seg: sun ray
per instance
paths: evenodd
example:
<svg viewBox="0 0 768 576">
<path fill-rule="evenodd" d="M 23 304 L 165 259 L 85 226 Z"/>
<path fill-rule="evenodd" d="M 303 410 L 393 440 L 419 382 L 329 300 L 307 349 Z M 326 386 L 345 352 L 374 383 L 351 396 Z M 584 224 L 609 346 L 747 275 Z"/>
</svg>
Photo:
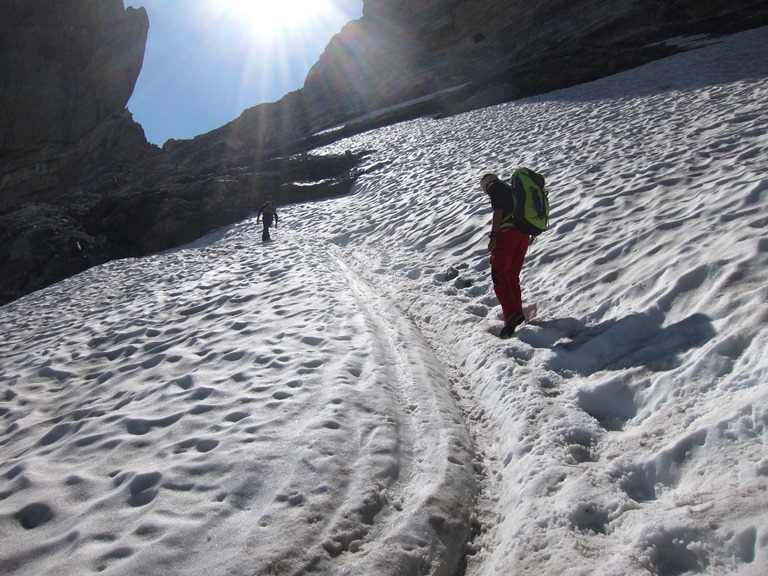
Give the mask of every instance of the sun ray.
<svg viewBox="0 0 768 576">
<path fill-rule="evenodd" d="M 249 29 L 253 35 L 262 40 L 273 40 L 279 38 L 283 34 L 302 30 L 313 25 L 334 9 L 329 0 L 281 0 L 277 2 L 273 0 L 219 0 L 210 3 L 210 10 L 217 16 L 232 20 L 239 26 Z"/>
<path fill-rule="evenodd" d="M 298 89 L 302 84 L 289 86 L 288 82 L 298 77 L 304 78 L 332 37 L 350 17 L 350 1 L 327 0 L 205 0 L 195 0 L 201 42 L 210 36 L 205 32 L 210 29 L 228 30 L 227 35 L 217 35 L 214 40 L 216 44 L 206 45 L 206 50 L 221 67 L 238 69 L 240 84 L 238 93 L 232 100 L 236 106 L 248 107 L 257 102 L 268 101 L 267 92 L 274 92 L 276 87 L 283 87 L 282 93 Z M 214 69 L 209 76 L 215 78 L 219 73 Z"/>
</svg>

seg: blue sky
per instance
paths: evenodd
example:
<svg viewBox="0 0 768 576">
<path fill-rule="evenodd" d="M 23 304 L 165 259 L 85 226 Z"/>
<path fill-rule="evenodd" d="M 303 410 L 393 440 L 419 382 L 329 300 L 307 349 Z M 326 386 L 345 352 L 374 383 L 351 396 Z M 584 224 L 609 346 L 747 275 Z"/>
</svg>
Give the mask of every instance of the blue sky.
<svg viewBox="0 0 768 576">
<path fill-rule="evenodd" d="M 345 23 L 362 16 L 362 0 L 149 0 L 124 0 L 124 6 L 145 7 L 151 22 L 143 67 L 128 107 L 137 122 L 141 124 L 149 141 L 161 145 L 169 138 L 184 139 L 193 137 L 223 125 L 239 116 L 243 110 L 260 103 L 277 101 L 285 94 L 301 87 L 307 74 L 334 34 L 338 33 Z"/>
</svg>

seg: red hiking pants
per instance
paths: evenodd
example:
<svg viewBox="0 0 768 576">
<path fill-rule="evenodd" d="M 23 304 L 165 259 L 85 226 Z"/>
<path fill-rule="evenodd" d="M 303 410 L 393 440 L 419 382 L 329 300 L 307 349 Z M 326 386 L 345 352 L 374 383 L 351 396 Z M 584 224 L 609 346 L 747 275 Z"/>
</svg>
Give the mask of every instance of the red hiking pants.
<svg viewBox="0 0 768 576">
<path fill-rule="evenodd" d="M 505 321 L 517 313 L 523 315 L 520 275 L 530 239 L 529 235 L 515 228 L 507 228 L 498 232 L 496 238 L 496 249 L 490 254 L 491 273 L 495 292 L 501 306 Z"/>
</svg>

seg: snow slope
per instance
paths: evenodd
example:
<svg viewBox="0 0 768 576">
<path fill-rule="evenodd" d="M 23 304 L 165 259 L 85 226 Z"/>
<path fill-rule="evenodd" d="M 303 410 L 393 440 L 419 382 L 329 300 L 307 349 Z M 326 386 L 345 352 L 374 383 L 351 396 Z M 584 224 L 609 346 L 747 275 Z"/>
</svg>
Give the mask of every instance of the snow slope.
<svg viewBox="0 0 768 576">
<path fill-rule="evenodd" d="M 409 121 L 347 139 L 326 150 L 372 150 L 367 171 L 348 197 L 282 208 L 275 242 L 263 245 L 254 220 L 245 221 L 176 251 L 101 266 L 0 308 L 0 574 L 217 574 L 654 575 L 768 573 L 768 237 L 768 29 L 759 29 L 590 84 L 446 119 Z M 529 321 L 511 341 L 496 338 L 501 322 L 489 278 L 486 245 L 491 210 L 477 180 L 488 170 L 505 175 L 524 163 L 548 177 L 553 225 L 530 249 L 523 278 Z M 460 275 L 447 281 L 450 266 Z"/>
</svg>

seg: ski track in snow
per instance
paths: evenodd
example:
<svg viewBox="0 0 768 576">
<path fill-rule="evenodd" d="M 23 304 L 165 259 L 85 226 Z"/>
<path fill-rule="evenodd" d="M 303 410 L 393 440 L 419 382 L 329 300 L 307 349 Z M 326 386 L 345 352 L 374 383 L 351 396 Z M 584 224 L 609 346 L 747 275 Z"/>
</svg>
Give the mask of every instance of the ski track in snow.
<svg viewBox="0 0 768 576">
<path fill-rule="evenodd" d="M 54 495 L 79 502 L 76 514 L 93 517 L 83 534 L 77 529 L 35 547 L 22 557 L 4 557 L 7 569 L 38 570 L 32 557 L 45 558 L 54 549 L 69 557 L 59 565 L 74 572 L 82 565 L 101 572 L 117 561 L 132 558 L 130 572 L 152 573 L 163 568 L 185 573 L 228 570 L 244 573 L 259 563 L 278 573 L 323 569 L 323 561 L 363 546 L 363 538 L 378 544 L 366 557 L 367 569 L 418 571 L 434 557 L 455 565 L 468 535 L 471 443 L 453 406 L 438 363 L 413 329 L 334 258 L 292 242 L 258 248 L 257 232 L 248 224 L 231 238 L 235 249 L 204 245 L 137 261 L 143 282 L 132 284 L 134 269 L 118 262 L 72 279 L 66 296 L 48 306 L 35 306 L 14 326 L 4 325 L 14 369 L 3 374 L 14 422 L 2 439 L 3 450 L 16 465 L 5 474 L 11 488 L 5 499 L 20 491 L 42 494 L 18 512 L 29 523 L 50 525 L 50 532 L 60 532 Z M 211 565 L 205 549 L 195 550 L 197 540 L 233 549 L 223 565 Z M 352 555 L 346 555 L 350 568 L 334 562 L 334 573 L 356 573 Z M 383 522 L 385 505 L 407 520 Z M 410 543 L 414 553 L 397 555 L 388 548 Z M 85 312 L 92 322 L 74 326 L 72 319 Z M 81 460 L 94 461 L 87 472 L 77 469 Z M 146 546 L 172 538 L 174 547 Z M 292 534 L 284 545 L 270 536 Z M 441 523 L 430 540 L 428 525 Z M 256 559 L 247 551 L 256 545 Z M 272 263 L 262 264 L 266 252 Z"/>
<path fill-rule="evenodd" d="M 282 208 L 275 243 L 262 245 L 254 222 L 245 221 L 176 251 L 104 265 L 1 308 L 0 396 L 0 565 L 3 573 L 214 574 L 608 574 L 674 576 L 694 573 L 764 575 L 768 566 L 768 394 L 765 377 L 768 315 L 768 216 L 768 29 L 760 29 L 590 84 L 437 121 L 422 118 L 342 140 L 326 150 L 373 150 L 367 171 L 348 197 Z M 501 322 L 490 282 L 485 243 L 491 211 L 476 181 L 490 169 L 507 176 L 516 165 L 529 165 L 547 175 L 553 208 L 552 228 L 531 247 L 522 279 L 531 321 L 509 342 L 496 339 Z M 459 277 L 446 281 L 448 267 L 459 269 Z"/>
</svg>

